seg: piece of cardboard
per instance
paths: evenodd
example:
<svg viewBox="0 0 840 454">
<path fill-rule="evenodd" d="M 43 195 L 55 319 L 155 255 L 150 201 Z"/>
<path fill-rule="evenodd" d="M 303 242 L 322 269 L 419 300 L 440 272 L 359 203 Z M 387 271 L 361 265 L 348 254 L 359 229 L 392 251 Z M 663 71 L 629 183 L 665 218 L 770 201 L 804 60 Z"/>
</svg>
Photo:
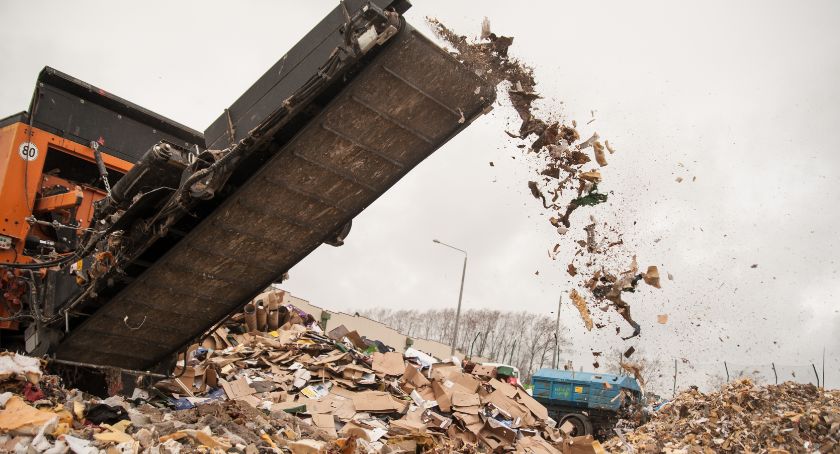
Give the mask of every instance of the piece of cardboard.
<svg viewBox="0 0 840 454">
<path fill-rule="evenodd" d="M 480 399 L 478 394 L 472 393 L 459 392 L 455 392 L 452 396 L 451 402 L 452 406 L 457 407 L 461 407 L 480 406 Z"/>
<path fill-rule="evenodd" d="M 206 369 L 204 377 L 204 383 L 207 387 L 214 388 L 218 388 L 218 375 L 215 368 L 211 366 Z"/>
<path fill-rule="evenodd" d="M 179 378 L 173 378 L 174 383 L 182 389 L 184 393 L 191 397 L 194 397 L 194 393 L 192 391 L 192 383 L 193 385 L 192 377 L 186 376 Z M 188 381 L 185 383 L 182 378 Z"/>
<path fill-rule="evenodd" d="M 451 412 L 451 400 L 450 395 L 444 388 L 441 383 L 437 381 L 432 381 L 432 387 L 438 407 L 444 412 Z"/>
<path fill-rule="evenodd" d="M 341 387 L 339 386 L 333 386 L 330 391 L 331 394 L 334 394 L 348 399 L 352 399 L 357 393 Z"/>
<path fill-rule="evenodd" d="M 490 386 L 497 390 L 501 391 L 505 396 L 509 398 L 513 398 L 517 393 L 517 388 L 507 383 L 505 383 L 494 378 L 489 381 Z"/>
<path fill-rule="evenodd" d="M 414 390 L 425 400 L 432 401 L 436 400 L 436 396 L 431 386 L 423 386 L 425 387 L 418 388 Z"/>
<path fill-rule="evenodd" d="M 315 365 L 324 365 L 329 364 L 336 363 L 348 357 L 348 353 L 338 350 L 334 350 L 325 356 L 315 360 L 312 364 Z"/>
<path fill-rule="evenodd" d="M 573 423 L 569 421 L 565 421 L 560 427 L 560 430 L 566 434 L 571 434 L 575 427 Z"/>
<path fill-rule="evenodd" d="M 519 421 L 525 420 L 526 418 L 530 417 L 530 411 L 523 405 L 505 396 L 500 390 L 496 390 L 485 398 L 485 403 L 490 403 L 501 410 L 515 420 L 518 418 Z"/>
<path fill-rule="evenodd" d="M 562 454 L 562 452 L 552 446 L 545 440 L 537 436 L 532 437 L 524 437 L 518 440 L 516 444 L 516 452 L 524 452 L 536 454 Z"/>
<path fill-rule="evenodd" d="M 346 422 L 354 418 L 357 413 L 354 405 L 351 399 L 347 399 L 337 401 L 337 407 L 333 410 L 333 415 L 343 422 Z"/>
<path fill-rule="evenodd" d="M 428 427 L 434 427 L 440 429 L 446 430 L 452 423 L 452 419 L 439 414 L 432 411 L 426 411 L 423 415 L 424 419 L 428 420 Z"/>
<path fill-rule="evenodd" d="M 418 449 L 418 441 L 414 439 L 401 439 L 397 440 L 389 440 L 388 446 L 392 453 L 397 454 L 407 454 L 416 453 Z"/>
<path fill-rule="evenodd" d="M 643 274 L 643 279 L 645 283 L 652 286 L 656 288 L 661 288 L 659 271 L 657 266 L 648 266 L 646 273 Z"/>
<path fill-rule="evenodd" d="M 301 389 L 306 386 L 306 384 L 312 379 L 311 374 L 308 370 L 303 368 L 298 368 L 300 369 L 295 370 L 293 382 L 293 386 L 296 388 Z"/>
<path fill-rule="evenodd" d="M 328 337 L 332 339 L 337 341 L 341 341 L 345 337 L 346 337 L 349 331 L 344 325 L 340 325 L 327 333 Z"/>
<path fill-rule="evenodd" d="M 513 444 L 516 440 L 516 431 L 505 426 L 493 419 L 488 419 L 485 423 L 484 427 L 477 433 L 478 437 L 494 451 L 501 447 L 505 447 Z"/>
<path fill-rule="evenodd" d="M 409 420 L 405 417 L 401 419 L 391 421 L 390 426 L 390 432 L 395 434 L 404 435 L 414 435 L 426 433 L 426 424 L 420 421 Z"/>
<path fill-rule="evenodd" d="M 233 347 L 233 346 L 228 339 L 229 331 L 226 327 L 222 326 L 222 327 L 217 328 L 214 334 L 217 338 L 223 345 L 219 345 L 219 342 L 217 342 L 217 350 L 221 350 L 228 347 Z"/>
<path fill-rule="evenodd" d="M 174 376 L 171 383 L 183 393 L 191 397 L 194 397 L 194 392 L 199 392 L 204 390 L 202 389 L 195 389 L 197 375 L 201 375 L 199 386 L 203 386 L 203 378 L 204 370 L 202 367 L 197 371 L 195 367 L 188 366 L 184 369 L 181 365 L 175 367 L 174 372 Z"/>
<path fill-rule="evenodd" d="M 350 380 L 357 380 L 361 379 L 364 375 L 372 372 L 371 370 L 365 367 L 355 364 L 348 364 L 342 368 L 342 374 L 343 378 Z"/>
<path fill-rule="evenodd" d="M 244 377 L 241 377 L 231 382 L 224 380 L 218 380 L 227 395 L 229 399 L 233 400 L 245 396 L 253 394 L 256 390 L 252 389 Z"/>
<path fill-rule="evenodd" d="M 422 407 L 424 406 L 425 402 L 425 401 L 416 390 L 413 390 L 409 395 L 415 405 Z"/>
<path fill-rule="evenodd" d="M 248 395 L 244 396 L 241 396 L 234 400 L 236 400 L 242 402 L 244 402 L 251 406 L 255 408 L 257 408 L 262 404 L 262 400 L 252 395 Z"/>
<path fill-rule="evenodd" d="M 605 454 L 606 452 L 598 441 L 594 440 L 590 434 L 586 436 L 573 437 L 567 440 L 564 444 L 564 454 Z"/>
<path fill-rule="evenodd" d="M 287 401 L 289 398 L 289 394 L 283 391 L 274 391 L 276 392 L 271 392 L 266 395 L 267 399 L 273 402 L 277 403 Z"/>
<path fill-rule="evenodd" d="M 479 405 L 475 405 L 473 406 L 454 406 L 452 407 L 453 411 L 462 413 L 467 414 L 478 415 L 481 407 Z"/>
<path fill-rule="evenodd" d="M 313 424 L 320 429 L 324 430 L 333 437 L 337 437 L 334 418 L 332 413 L 320 413 L 312 415 Z"/>
<path fill-rule="evenodd" d="M 424 386 L 430 385 L 429 380 L 414 366 L 410 364 L 406 364 L 405 369 L 403 373 L 403 380 L 416 388 L 420 388 Z"/>
<path fill-rule="evenodd" d="M 364 412 L 400 412 L 405 409 L 409 403 L 402 404 L 392 397 L 390 393 L 379 391 L 366 391 L 364 392 L 356 393 L 351 397 L 354 406 L 357 411 Z"/>
<path fill-rule="evenodd" d="M 476 414 L 470 414 L 455 412 L 452 416 L 461 421 L 467 429 L 469 431 L 474 434 L 478 434 L 484 426 L 484 423 L 480 416 Z"/>
<path fill-rule="evenodd" d="M 517 400 L 524 405 L 540 420 L 544 421 L 549 418 L 548 410 L 541 404 L 523 390 L 519 389 L 517 392 Z"/>
<path fill-rule="evenodd" d="M 326 452 L 327 443 L 323 441 L 308 439 L 303 439 L 295 441 L 288 441 L 286 445 L 294 454 L 318 454 Z"/>
<path fill-rule="evenodd" d="M 464 430 L 454 424 L 449 426 L 447 430 L 447 434 L 449 438 L 454 440 L 456 439 L 461 441 L 465 444 L 474 444 L 478 442 L 476 435 L 472 431 Z"/>
<path fill-rule="evenodd" d="M 5 434 L 35 436 L 43 426 L 50 424 L 54 427 L 58 422 L 59 419 L 57 414 L 52 412 L 39 410 L 29 405 L 21 398 L 13 395 L 6 403 L 4 408 L 0 413 L 0 430 Z M 46 433 L 51 433 L 51 429 Z"/>
<path fill-rule="evenodd" d="M 377 372 L 387 375 L 398 376 L 402 375 L 405 370 L 405 364 L 402 353 L 394 352 L 382 353 L 374 352 L 372 356 L 372 369 Z"/>
<path fill-rule="evenodd" d="M 472 374 L 480 377 L 489 378 L 496 378 L 496 366 L 487 366 L 478 364 L 473 367 Z"/>
<path fill-rule="evenodd" d="M 367 345 L 358 333 L 358 332 L 354 330 L 347 333 L 346 336 L 357 349 L 363 350 L 367 349 Z"/>
<path fill-rule="evenodd" d="M 386 429 L 379 427 L 370 427 L 363 424 L 360 421 L 354 420 L 346 423 L 339 432 L 342 436 L 347 437 L 354 435 L 369 442 L 373 442 L 379 439 L 387 433 Z"/>
<path fill-rule="evenodd" d="M 442 383 L 450 379 L 450 374 L 460 373 L 460 367 L 452 363 L 437 363 L 432 365 L 430 373 L 430 377 L 434 380 L 440 381 Z"/>
<path fill-rule="evenodd" d="M 271 404 L 270 409 L 272 412 L 277 411 L 285 411 L 291 413 L 308 412 L 307 402 L 303 401 L 294 401 L 290 400 L 285 402 L 275 403 Z"/>
<path fill-rule="evenodd" d="M 456 386 L 460 388 L 460 391 L 468 393 L 477 393 L 481 382 L 471 375 L 461 372 L 450 374 L 449 378 Z M 457 389 L 452 391 L 458 391 Z"/>
<path fill-rule="evenodd" d="M 254 379 L 250 384 L 251 387 L 254 388 L 255 392 L 260 393 L 266 393 L 274 391 L 278 386 L 275 382 L 267 380 L 260 380 Z"/>
<path fill-rule="evenodd" d="M 230 355 L 226 355 L 222 357 L 220 356 L 216 356 L 213 357 L 208 360 L 219 368 L 221 368 L 227 365 L 243 359 L 242 355 L 235 354 Z"/>
</svg>

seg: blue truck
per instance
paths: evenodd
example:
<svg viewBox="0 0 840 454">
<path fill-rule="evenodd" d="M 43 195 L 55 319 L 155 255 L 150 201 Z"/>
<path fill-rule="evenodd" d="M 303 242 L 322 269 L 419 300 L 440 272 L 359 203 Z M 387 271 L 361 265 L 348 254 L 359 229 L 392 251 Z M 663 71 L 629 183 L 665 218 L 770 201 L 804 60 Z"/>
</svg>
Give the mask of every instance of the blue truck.
<svg viewBox="0 0 840 454">
<path fill-rule="evenodd" d="M 533 397 L 547 408 L 550 416 L 562 427 L 567 421 L 571 426 L 571 435 L 604 435 L 611 430 L 624 411 L 642 402 L 642 393 L 639 384 L 633 377 L 599 373 L 579 372 L 570 370 L 540 369 L 532 377 Z"/>
</svg>

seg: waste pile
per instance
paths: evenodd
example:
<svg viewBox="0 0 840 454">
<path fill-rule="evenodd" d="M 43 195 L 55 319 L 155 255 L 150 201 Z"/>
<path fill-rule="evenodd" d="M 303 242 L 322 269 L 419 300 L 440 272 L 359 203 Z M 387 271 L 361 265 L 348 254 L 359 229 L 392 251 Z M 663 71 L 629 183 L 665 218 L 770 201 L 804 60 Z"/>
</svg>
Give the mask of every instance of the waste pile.
<svg viewBox="0 0 840 454">
<path fill-rule="evenodd" d="M 840 390 L 827 391 L 813 385 L 788 382 L 778 385 L 758 386 L 747 378 L 726 385 L 718 391 L 705 394 L 694 388 L 681 394 L 653 414 L 650 421 L 631 432 L 609 440 L 604 447 L 614 452 L 669 453 L 767 452 L 772 453 L 840 453 Z"/>
<path fill-rule="evenodd" d="M 623 294 L 636 292 L 638 282 L 643 281 L 654 288 L 660 288 L 658 266 L 650 266 L 640 272 L 635 256 L 625 250 L 623 236 L 618 227 L 599 221 L 591 214 L 579 227 L 573 226 L 572 214 L 584 207 L 593 207 L 607 202 L 610 193 L 599 189 L 603 181 L 602 168 L 608 165 L 607 156 L 616 152 L 615 147 L 595 133 L 583 140 L 575 120 L 567 123 L 557 119 L 563 116 L 550 106 L 535 108 L 534 103 L 542 97 L 536 89 L 537 84 L 533 69 L 509 55 L 514 38 L 497 35 L 491 31 L 489 22 L 485 17 L 480 37 L 475 41 L 457 34 L 436 19 L 428 19 L 437 36 L 454 48 L 457 57 L 469 68 L 504 90 L 510 103 L 521 121 L 518 132 L 504 132 L 520 143 L 515 147 L 535 163 L 533 179 L 526 183 L 530 193 L 538 201 L 561 240 L 547 251 L 553 261 L 562 253 L 572 259 L 563 268 L 580 291 L 573 291 L 570 296 L 587 329 L 604 328 L 607 324 L 593 320 L 592 306 L 605 313 L 612 308 L 630 325 L 632 331 L 624 340 L 640 335 L 641 327 L 631 316 L 629 304 L 622 299 Z M 569 238 L 576 233 L 580 233 L 580 239 Z M 615 331 L 620 335 L 620 326 Z"/>
<path fill-rule="evenodd" d="M 557 427 L 545 408 L 520 387 L 497 375 L 497 368 L 452 360 L 443 362 L 409 347 L 403 354 L 341 325 L 325 333 L 312 317 L 291 306 L 281 305 L 282 297 L 268 291 L 180 356 L 172 376 L 148 386 L 136 386 L 128 392 L 102 399 L 62 387 L 57 376 L 42 374 L 42 360 L 8 352 L 0 353 L 0 451 L 27 453 L 95 453 L 264 452 L 318 453 L 475 452 L 585 453 L 602 452 L 599 443 L 590 437 L 569 437 Z"/>
</svg>

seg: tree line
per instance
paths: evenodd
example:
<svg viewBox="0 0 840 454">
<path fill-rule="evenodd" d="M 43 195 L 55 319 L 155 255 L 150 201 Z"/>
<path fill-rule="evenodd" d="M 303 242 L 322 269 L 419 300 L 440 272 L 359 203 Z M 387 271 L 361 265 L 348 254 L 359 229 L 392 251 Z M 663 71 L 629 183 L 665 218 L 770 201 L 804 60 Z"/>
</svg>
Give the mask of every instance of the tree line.
<svg viewBox="0 0 840 454">
<path fill-rule="evenodd" d="M 522 380 L 527 382 L 535 371 L 542 367 L 551 367 L 555 344 L 556 319 L 523 311 L 516 312 L 481 309 L 469 309 L 461 313 L 456 348 L 468 356 L 484 358 L 490 362 L 504 363 L 517 367 L 520 371 Z M 395 310 L 387 308 L 375 308 L 357 312 L 363 316 L 381 322 L 409 337 L 428 339 L 450 345 L 455 325 L 455 313 L 454 309 L 416 310 Z M 559 342 L 560 350 L 567 342 L 561 330 Z"/>
</svg>

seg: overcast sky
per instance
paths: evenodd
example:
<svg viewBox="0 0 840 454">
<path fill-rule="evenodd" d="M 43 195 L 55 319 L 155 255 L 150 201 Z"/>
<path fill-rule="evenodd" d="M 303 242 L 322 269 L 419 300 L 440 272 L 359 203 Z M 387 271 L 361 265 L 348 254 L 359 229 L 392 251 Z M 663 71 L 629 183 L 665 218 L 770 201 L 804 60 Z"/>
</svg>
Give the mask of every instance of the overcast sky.
<svg viewBox="0 0 840 454">
<path fill-rule="evenodd" d="M 560 311 L 571 342 L 565 355 L 588 368 L 590 350 L 624 349 L 632 345 L 670 364 L 683 356 L 696 365 L 693 371 L 681 363 L 680 386 L 702 378 L 702 373 L 724 373 L 722 361 L 743 365 L 785 365 L 802 378 L 827 350 L 826 373 L 829 386 L 840 387 L 840 280 L 837 273 L 840 178 L 840 5 L 836 2 L 707 1 L 703 2 L 529 2 L 525 9 L 512 2 L 417 1 L 406 18 L 429 35 L 424 16 L 436 16 L 460 33 L 476 36 L 482 16 L 489 16 L 494 32 L 516 37 L 511 53 L 535 67 L 544 107 L 584 124 L 595 110 L 595 121 L 581 130 L 584 136 L 596 131 L 616 147 L 600 188 L 615 191 L 609 202 L 587 212 L 621 226 L 630 253 L 636 253 L 641 266 L 654 264 L 675 277 L 659 290 L 646 287 L 626 298 L 643 330 L 640 338 L 625 342 L 611 328 L 588 334 L 572 306 Z M 463 307 L 522 310 L 551 315 L 561 294 L 570 290 L 565 260 L 551 261 L 546 253 L 557 237 L 526 185 L 531 169 L 502 129 L 516 129 L 512 110 L 502 103 L 429 158 L 356 219 L 345 247 L 323 246 L 291 271 L 288 290 L 328 309 L 347 310 L 380 306 L 421 309 L 455 307 L 462 260 L 458 253 L 432 243 L 433 237 L 470 251 Z M 0 2 L 1 116 L 26 109 L 40 68 L 51 66 L 201 131 L 337 3 L 333 1 L 283 2 L 137 2 L 133 8 L 117 2 L 26 2 Z M 565 251 L 582 235 L 582 223 L 566 237 Z M 667 325 L 656 324 L 657 313 L 671 316 Z"/>
</svg>

